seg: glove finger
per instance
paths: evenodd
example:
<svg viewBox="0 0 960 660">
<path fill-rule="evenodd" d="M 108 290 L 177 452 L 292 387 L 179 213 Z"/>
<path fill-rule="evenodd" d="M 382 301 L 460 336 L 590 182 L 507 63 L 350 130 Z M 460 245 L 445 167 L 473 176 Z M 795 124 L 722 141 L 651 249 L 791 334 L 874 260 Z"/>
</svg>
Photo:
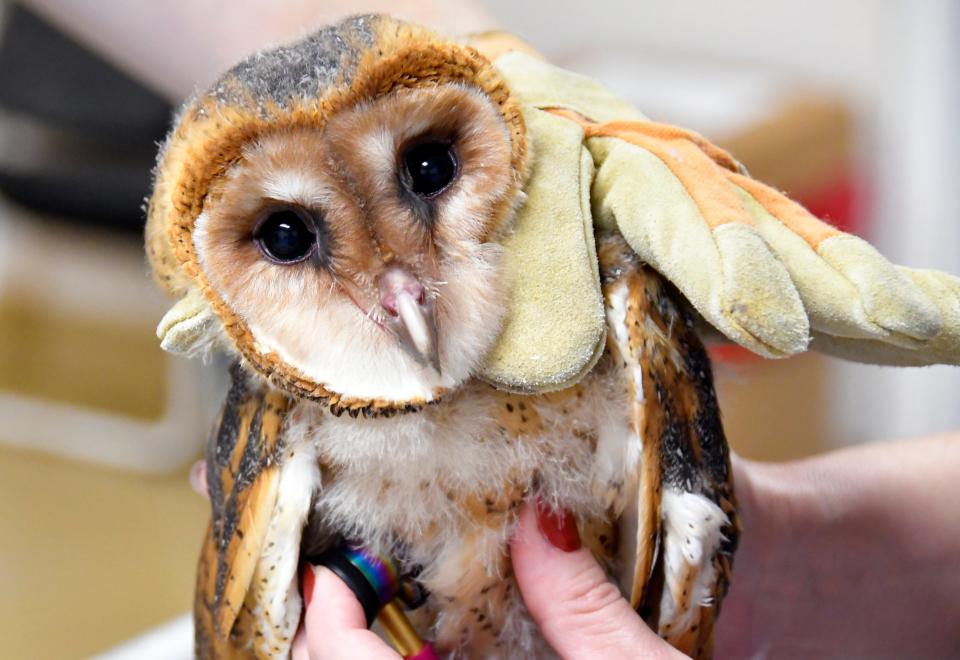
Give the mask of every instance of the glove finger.
<svg viewBox="0 0 960 660">
<path fill-rule="evenodd" d="M 899 271 L 874 248 L 862 239 L 842 232 L 816 219 L 801 206 L 761 182 L 731 172 L 728 177 L 789 229 L 804 239 L 824 262 L 853 285 L 857 291 L 863 310 L 871 322 L 889 332 L 886 341 L 910 348 L 920 347 L 927 340 L 937 335 L 941 327 L 941 318 L 939 310 L 918 285 Z"/>
<path fill-rule="evenodd" d="M 764 239 L 788 270 L 803 302 L 812 330 L 842 337 L 883 339 L 889 336 L 889 332 L 872 321 L 866 313 L 859 292 L 853 284 L 822 259 L 805 240 L 773 216 L 742 188 L 737 187 L 737 191 L 754 220 L 754 224 Z"/>
<path fill-rule="evenodd" d="M 812 347 L 817 350 L 850 360 L 868 363 L 902 366 L 922 366 L 938 364 L 960 365 L 960 279 L 942 272 L 929 270 L 915 270 L 897 266 L 898 271 L 924 291 L 928 298 L 936 303 L 942 318 L 942 327 L 938 334 L 919 347 L 913 349 L 875 340 L 857 340 L 815 333 Z"/>
<path fill-rule="evenodd" d="M 897 270 L 919 287 L 937 306 L 941 319 L 940 331 L 922 348 L 923 352 L 931 354 L 937 361 L 955 364 L 960 363 L 960 278 L 940 271 L 921 269 L 912 269 L 897 265 Z"/>
<path fill-rule="evenodd" d="M 879 325 L 904 338 L 912 338 L 923 341 L 930 339 L 938 334 L 942 326 L 940 314 L 936 306 L 916 284 L 902 274 L 871 245 L 859 238 L 851 235 L 844 235 L 828 239 L 819 245 L 818 252 L 829 264 L 848 278 L 859 290 L 867 313 Z"/>
<path fill-rule="evenodd" d="M 685 150 L 679 155 L 683 162 L 670 167 L 667 156 L 614 137 L 594 137 L 587 144 L 599 165 L 593 188 L 594 214 L 600 223 L 613 222 L 639 256 L 659 270 L 680 289 L 700 314 L 728 337 L 755 352 L 770 357 L 781 357 L 806 350 L 809 327 L 803 305 L 786 269 L 766 245 L 718 167 L 692 167 L 699 149 Z M 696 172 L 698 179 L 685 184 L 677 172 Z"/>
<path fill-rule="evenodd" d="M 482 377 L 502 388 L 517 391 L 558 389 L 576 380 L 597 361 L 604 345 L 605 319 L 589 204 L 589 186 L 593 176 L 593 162 L 583 145 L 583 132 L 579 125 L 529 107 L 524 113 L 533 160 L 531 172 L 525 188 L 527 199 L 517 212 L 513 231 L 499 240 L 504 248 L 504 268 L 509 278 L 509 310 L 497 343 L 487 358 Z"/>
</svg>

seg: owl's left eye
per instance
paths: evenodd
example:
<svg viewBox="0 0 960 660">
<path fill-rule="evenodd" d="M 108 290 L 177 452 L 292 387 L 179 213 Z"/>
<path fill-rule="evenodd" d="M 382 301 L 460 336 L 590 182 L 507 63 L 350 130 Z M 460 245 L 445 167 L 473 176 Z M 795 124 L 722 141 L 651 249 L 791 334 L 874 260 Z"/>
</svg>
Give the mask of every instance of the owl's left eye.
<svg viewBox="0 0 960 660">
<path fill-rule="evenodd" d="M 308 223 L 297 209 L 282 209 L 270 212 L 258 225 L 254 232 L 254 242 L 264 256 L 275 263 L 288 264 L 303 261 L 312 253 L 317 242 L 316 234 L 312 231 Z"/>
<path fill-rule="evenodd" d="M 403 153 L 402 158 L 406 183 L 410 190 L 419 196 L 427 198 L 432 198 L 448 187 L 457 176 L 458 164 L 452 145 L 443 141 L 428 141 L 416 144 L 409 148 Z"/>
</svg>

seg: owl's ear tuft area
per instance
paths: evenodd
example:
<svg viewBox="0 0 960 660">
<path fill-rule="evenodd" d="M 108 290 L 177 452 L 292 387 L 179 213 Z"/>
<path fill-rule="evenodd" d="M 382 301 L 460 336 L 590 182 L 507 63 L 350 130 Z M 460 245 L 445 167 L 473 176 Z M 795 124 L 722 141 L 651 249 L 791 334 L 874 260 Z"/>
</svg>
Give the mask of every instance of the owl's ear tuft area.
<svg viewBox="0 0 960 660">
<path fill-rule="evenodd" d="M 157 335 L 161 342 L 161 348 L 166 351 L 187 357 L 206 356 L 216 347 L 222 335 L 222 325 L 201 293 L 195 289 L 191 290 L 175 304 L 163 317 L 157 327 Z"/>
</svg>

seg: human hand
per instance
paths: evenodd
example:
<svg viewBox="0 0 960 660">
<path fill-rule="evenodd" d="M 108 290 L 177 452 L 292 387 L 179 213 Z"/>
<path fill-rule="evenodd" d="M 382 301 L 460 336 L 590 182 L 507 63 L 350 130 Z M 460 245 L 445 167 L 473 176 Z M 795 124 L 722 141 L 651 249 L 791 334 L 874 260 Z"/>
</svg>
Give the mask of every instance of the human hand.
<svg viewBox="0 0 960 660">
<path fill-rule="evenodd" d="M 764 464 L 733 457 L 734 478 L 744 529 L 735 561 L 731 589 L 723 604 L 716 631 L 715 652 L 717 658 L 905 658 L 946 658 L 960 655 L 960 527 L 960 433 L 918 439 L 870 443 L 790 463 Z"/>
<path fill-rule="evenodd" d="M 303 568 L 302 590 L 304 602 L 303 621 L 294 640 L 291 651 L 292 660 L 312 660 L 348 658 L 361 658 L 365 660 L 396 660 L 401 657 L 375 633 L 367 628 L 366 619 L 362 606 L 348 586 L 327 567 L 308 565 Z"/>
<path fill-rule="evenodd" d="M 941 658 L 960 655 L 960 561 L 960 479 L 960 433 L 918 439 L 871 443 L 790 463 L 766 464 L 733 457 L 734 480 L 744 529 L 735 559 L 731 590 L 723 602 L 716 630 L 716 658 L 800 657 Z M 511 547 L 516 575 L 526 603 L 549 641 L 563 657 L 681 657 L 640 621 L 586 550 L 565 554 L 550 546 L 534 529 L 530 509 L 521 515 L 521 529 Z"/>
<path fill-rule="evenodd" d="M 664 659 L 684 657 L 650 630 L 629 605 L 586 548 L 581 548 L 572 522 L 528 503 L 521 511 L 517 530 L 510 546 L 515 575 L 524 601 L 548 642 L 561 657 L 650 658 Z M 367 627 L 362 607 L 347 586 L 327 568 L 306 566 L 303 587 L 305 607 L 304 623 L 294 642 L 292 656 L 294 660 L 316 660 L 326 658 L 359 657 L 377 660 L 400 657 Z"/>
</svg>

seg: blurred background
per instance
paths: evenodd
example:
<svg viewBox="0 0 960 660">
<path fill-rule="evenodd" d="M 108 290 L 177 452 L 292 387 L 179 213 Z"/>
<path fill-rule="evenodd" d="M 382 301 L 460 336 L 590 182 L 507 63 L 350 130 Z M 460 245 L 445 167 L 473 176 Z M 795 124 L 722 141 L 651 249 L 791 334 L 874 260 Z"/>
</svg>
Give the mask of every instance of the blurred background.
<svg viewBox="0 0 960 660">
<path fill-rule="evenodd" d="M 69 21 L 44 19 L 22 6 L 0 0 L 0 624 L 4 658 L 87 658 L 172 619 L 190 608 L 195 560 L 206 519 L 207 505 L 188 488 L 187 469 L 198 456 L 224 389 L 221 365 L 195 365 L 161 353 L 153 331 L 167 304 L 151 283 L 141 251 L 142 205 L 156 148 L 169 123 L 176 95 L 140 82 L 69 36 Z M 485 1 L 500 24 L 524 37 L 556 63 L 600 79 L 636 103 L 653 119 L 692 127 L 736 154 L 755 176 L 787 191 L 821 216 L 866 238 L 896 263 L 960 272 L 960 128 L 960 4 L 951 0 L 806 0 L 728 0 L 724 3 L 603 0 L 541 2 Z M 943 367 L 901 370 L 850 364 L 813 354 L 767 362 L 732 348 L 717 351 L 719 390 L 728 436 L 736 451 L 756 459 L 787 460 L 851 444 L 960 428 L 960 370 Z M 223 3 L 221 14 L 241 12 L 242 3 Z M 184 38 L 157 31 L 157 41 Z"/>
</svg>

